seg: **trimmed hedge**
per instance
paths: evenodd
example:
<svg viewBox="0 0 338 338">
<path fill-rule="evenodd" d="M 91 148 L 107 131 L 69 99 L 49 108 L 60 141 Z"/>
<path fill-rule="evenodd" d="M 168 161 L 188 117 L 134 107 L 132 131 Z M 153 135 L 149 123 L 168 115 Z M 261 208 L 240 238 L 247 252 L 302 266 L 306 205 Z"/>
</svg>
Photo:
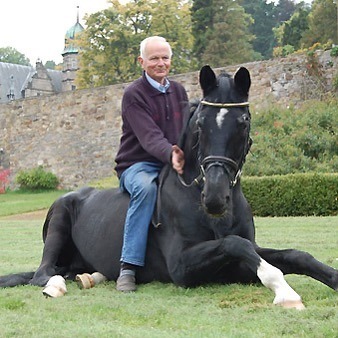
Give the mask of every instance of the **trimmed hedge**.
<svg viewBox="0 0 338 338">
<path fill-rule="evenodd" d="M 338 215 L 338 174 L 306 173 L 308 174 L 297 174 L 281 175 L 258 177 L 244 177 L 241 182 L 243 191 L 250 205 L 255 216 L 334 216 Z"/>
</svg>

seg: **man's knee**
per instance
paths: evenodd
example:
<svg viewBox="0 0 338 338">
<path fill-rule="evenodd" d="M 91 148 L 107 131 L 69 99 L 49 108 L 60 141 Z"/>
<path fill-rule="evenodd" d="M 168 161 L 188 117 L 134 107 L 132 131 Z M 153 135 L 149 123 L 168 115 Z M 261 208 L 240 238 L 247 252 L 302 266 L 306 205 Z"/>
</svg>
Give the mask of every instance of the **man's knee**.
<svg viewBox="0 0 338 338">
<path fill-rule="evenodd" d="M 138 190 L 138 194 L 144 196 L 152 196 L 156 195 L 157 191 L 157 184 L 155 180 L 149 180 L 151 181 L 144 180 L 146 181 L 142 181 L 137 190 Z"/>
</svg>

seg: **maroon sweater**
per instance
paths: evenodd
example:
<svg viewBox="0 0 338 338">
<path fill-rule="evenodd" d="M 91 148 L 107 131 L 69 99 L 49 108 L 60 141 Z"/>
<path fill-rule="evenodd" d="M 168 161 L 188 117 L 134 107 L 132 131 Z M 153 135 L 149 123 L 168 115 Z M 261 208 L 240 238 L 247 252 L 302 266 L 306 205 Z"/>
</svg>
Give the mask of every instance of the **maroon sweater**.
<svg viewBox="0 0 338 338">
<path fill-rule="evenodd" d="M 138 162 L 145 161 L 165 163 L 170 163 L 172 150 L 172 145 L 177 143 L 182 128 L 184 117 L 184 109 L 187 105 L 188 100 L 186 92 L 182 85 L 174 81 L 170 81 L 170 86 L 166 93 L 162 93 L 153 87 L 147 80 L 143 72 L 143 76 L 126 88 L 122 101 L 122 134 L 120 142 L 120 146 L 115 160 L 117 164 L 115 168 L 119 178 L 125 169 Z"/>
</svg>

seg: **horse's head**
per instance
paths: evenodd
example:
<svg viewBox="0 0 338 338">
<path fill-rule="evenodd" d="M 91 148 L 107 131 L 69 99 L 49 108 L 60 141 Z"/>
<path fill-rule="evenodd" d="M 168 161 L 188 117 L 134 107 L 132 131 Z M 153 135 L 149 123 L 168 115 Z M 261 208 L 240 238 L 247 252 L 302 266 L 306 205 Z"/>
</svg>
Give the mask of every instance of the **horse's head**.
<svg viewBox="0 0 338 338">
<path fill-rule="evenodd" d="M 232 194 L 232 190 L 238 182 L 242 167 L 251 144 L 250 134 L 250 116 L 248 100 L 248 94 L 251 83 L 250 75 L 247 69 L 243 67 L 239 68 L 233 78 L 223 72 L 218 78 L 209 66 L 204 66 L 200 72 L 200 83 L 204 96 L 196 112 L 197 116 L 196 121 L 198 129 L 199 139 L 198 159 L 204 178 L 204 183 L 201 198 L 203 206 L 208 213 L 214 216 L 219 216 L 224 215 L 227 211 L 231 202 Z"/>
</svg>

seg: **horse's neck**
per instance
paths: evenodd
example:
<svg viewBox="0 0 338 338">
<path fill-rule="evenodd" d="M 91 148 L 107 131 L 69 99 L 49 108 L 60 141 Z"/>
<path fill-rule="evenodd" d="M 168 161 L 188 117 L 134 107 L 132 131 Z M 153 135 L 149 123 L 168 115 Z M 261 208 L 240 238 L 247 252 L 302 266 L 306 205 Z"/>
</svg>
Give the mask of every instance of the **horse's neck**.
<svg viewBox="0 0 338 338">
<path fill-rule="evenodd" d="M 187 126 L 183 139 L 181 139 L 181 146 L 184 152 L 185 160 L 184 172 L 183 177 L 188 180 L 192 180 L 200 174 L 200 167 L 198 159 L 198 154 L 199 144 L 198 133 L 195 128 L 196 122 L 196 112 L 191 117 Z"/>
</svg>

